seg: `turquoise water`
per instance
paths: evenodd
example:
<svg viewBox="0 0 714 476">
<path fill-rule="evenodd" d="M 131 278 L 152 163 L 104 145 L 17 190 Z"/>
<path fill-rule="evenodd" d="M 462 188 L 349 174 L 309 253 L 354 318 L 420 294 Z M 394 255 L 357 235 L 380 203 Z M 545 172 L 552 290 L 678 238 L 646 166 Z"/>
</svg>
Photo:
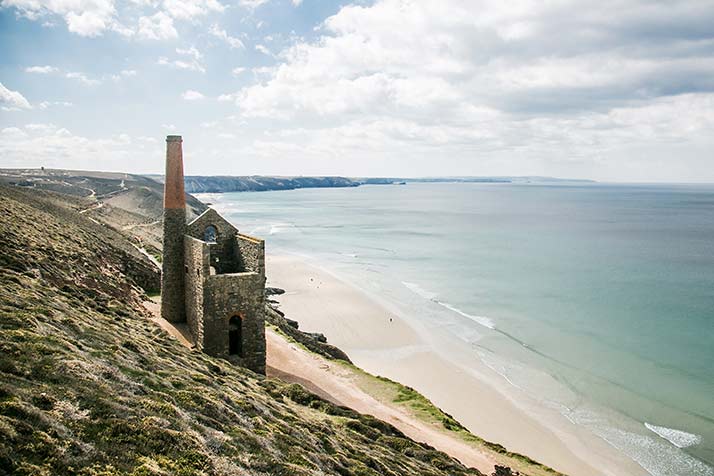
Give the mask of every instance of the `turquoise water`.
<svg viewBox="0 0 714 476">
<path fill-rule="evenodd" d="M 537 399 L 611 443 L 655 476 L 714 474 L 714 186 L 646 185 L 606 185 L 550 186 L 493 184 L 409 184 L 405 186 L 368 186 L 346 189 L 318 189 L 278 192 L 202 195 L 244 231 L 266 238 L 268 251 L 281 249 L 311 255 L 412 311 L 470 342 L 475 354 L 512 384 L 530 391 Z"/>
</svg>

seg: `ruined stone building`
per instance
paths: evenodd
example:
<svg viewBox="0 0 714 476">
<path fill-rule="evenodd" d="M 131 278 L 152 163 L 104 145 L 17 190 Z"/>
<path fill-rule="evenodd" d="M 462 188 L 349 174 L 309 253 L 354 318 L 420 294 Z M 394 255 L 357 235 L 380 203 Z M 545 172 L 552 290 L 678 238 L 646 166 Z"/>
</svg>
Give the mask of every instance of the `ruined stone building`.
<svg viewBox="0 0 714 476">
<path fill-rule="evenodd" d="M 264 244 L 262 240 L 242 234 L 214 210 L 209 209 L 190 223 L 186 223 L 182 146 L 181 136 L 167 136 L 166 171 L 164 193 L 163 253 L 161 307 L 162 317 L 171 323 L 185 323 L 197 348 L 211 355 L 227 358 L 260 373 L 265 373 L 264 294 L 265 278 Z"/>
</svg>

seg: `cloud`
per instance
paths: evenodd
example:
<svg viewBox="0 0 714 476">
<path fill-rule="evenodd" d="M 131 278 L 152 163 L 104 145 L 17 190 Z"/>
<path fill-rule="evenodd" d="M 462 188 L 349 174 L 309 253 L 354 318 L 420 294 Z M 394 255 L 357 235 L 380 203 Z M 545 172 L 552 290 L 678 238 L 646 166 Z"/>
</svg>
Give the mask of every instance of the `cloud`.
<svg viewBox="0 0 714 476">
<path fill-rule="evenodd" d="M 620 158 L 629 147 L 706 141 L 712 131 L 711 114 L 704 105 L 711 104 L 714 93 L 714 31 L 706 26 L 714 23 L 714 10 L 696 0 L 688 0 L 666 5 L 637 0 L 615 0 L 606 7 L 598 3 L 525 1 L 512 4 L 494 1 L 480 2 L 478 9 L 467 0 L 379 0 L 369 6 L 347 5 L 319 26 L 316 40 L 299 40 L 274 56 L 280 61 L 237 93 L 220 95 L 219 100 L 235 100 L 242 116 L 282 121 L 284 129 L 256 142 L 262 152 L 280 153 L 292 147 L 300 153 L 329 157 L 342 150 L 341 156 L 357 158 L 371 149 L 390 162 L 396 155 L 427 158 L 448 153 L 459 160 L 462 173 L 491 162 L 505 167 L 519 160 L 526 171 L 531 163 L 543 167 L 554 161 L 600 161 L 603 153 Z M 680 128 L 671 122 L 677 116 L 682 118 Z"/>
<path fill-rule="evenodd" d="M 218 25 L 214 24 L 209 28 L 209 33 L 215 37 L 220 39 L 229 45 L 231 49 L 241 49 L 245 47 L 242 41 L 238 38 L 230 36 L 224 29 L 221 29 Z"/>
<path fill-rule="evenodd" d="M 143 16 L 138 19 L 138 29 L 137 33 L 140 38 L 155 40 L 163 40 L 177 38 L 178 34 L 173 22 L 173 18 L 168 15 L 164 12 L 160 11 L 151 16 Z"/>
<path fill-rule="evenodd" d="M 39 108 L 44 110 L 50 107 L 56 106 L 69 107 L 73 106 L 73 103 L 66 101 L 43 101 L 38 104 Z"/>
<path fill-rule="evenodd" d="M 270 0 L 239 0 L 239 4 L 244 7 L 246 7 L 250 9 L 254 9 L 266 3 Z"/>
<path fill-rule="evenodd" d="M 220 102 L 234 102 L 238 99 L 239 95 L 239 93 L 225 93 L 227 94 L 222 94 L 218 96 L 217 100 Z"/>
<path fill-rule="evenodd" d="M 58 15 L 63 17 L 67 25 L 68 30 L 81 36 L 94 37 L 99 36 L 109 29 L 120 31 L 124 29 L 115 18 L 116 10 L 113 0 L 86 0 L 82 1 L 72 0 L 3 0 L 2 6 L 6 8 L 13 7 L 17 9 L 18 13 L 30 19 L 34 20 L 53 15 Z"/>
<path fill-rule="evenodd" d="M 92 79 L 88 77 L 82 72 L 65 72 L 65 77 L 69 79 L 73 79 L 81 82 L 86 85 L 91 86 L 101 84 L 101 80 L 96 79 Z"/>
<path fill-rule="evenodd" d="M 186 55 L 191 57 L 198 61 L 199 60 L 201 59 L 203 55 L 194 47 L 192 46 L 189 48 L 184 49 L 178 48 L 176 49 L 176 53 L 182 55 Z"/>
<path fill-rule="evenodd" d="M 194 46 L 186 49 L 177 48 L 175 53 L 189 57 L 186 59 L 175 59 L 171 60 L 166 57 L 160 57 L 157 64 L 185 70 L 195 71 L 205 73 L 206 71 L 200 60 L 203 56 Z"/>
<path fill-rule="evenodd" d="M 190 101 L 194 101 L 204 99 L 205 97 L 203 94 L 197 91 L 191 90 L 186 90 L 186 91 L 182 93 L 181 97 L 185 100 Z"/>
<path fill-rule="evenodd" d="M 46 65 L 44 66 L 34 66 L 25 68 L 25 72 L 29 73 L 44 74 L 48 74 L 60 71 L 58 69 L 58 68 L 52 66 Z"/>
<path fill-rule="evenodd" d="M 246 69 L 245 67 L 235 67 L 237 68 L 233 68 L 231 72 L 233 76 L 238 76 L 247 70 Z"/>
<path fill-rule="evenodd" d="M 116 134 L 106 138 L 94 139 L 74 134 L 67 129 L 53 124 L 29 124 L 23 127 L 10 127 L 0 130 L 0 155 L 3 167 L 37 167 L 41 166 L 59 168 L 71 163 L 74 167 L 84 169 L 96 169 L 98 155 L 102 156 L 102 170 L 124 171 L 128 167 L 134 169 L 141 166 L 146 170 L 147 165 L 141 165 L 146 162 L 145 155 L 140 159 L 137 158 L 137 151 L 144 147 L 142 143 L 137 144 L 128 134 Z M 160 157 L 160 147 L 152 146 L 157 148 L 156 155 Z M 159 158 L 154 166 L 160 166 Z"/>
<path fill-rule="evenodd" d="M 20 92 L 11 90 L 6 87 L 0 82 L 0 103 L 3 110 L 10 111 L 24 109 L 31 109 L 32 107 L 28 101 Z"/>
<path fill-rule="evenodd" d="M 205 15 L 211 12 L 222 12 L 226 9 L 222 4 L 215 0 L 163 0 L 163 6 L 167 14 L 177 19 L 186 20 Z"/>
<path fill-rule="evenodd" d="M 264 54 L 269 56 L 273 56 L 269 49 L 265 46 L 261 44 L 256 44 L 255 47 L 256 51 L 258 51 Z"/>
</svg>

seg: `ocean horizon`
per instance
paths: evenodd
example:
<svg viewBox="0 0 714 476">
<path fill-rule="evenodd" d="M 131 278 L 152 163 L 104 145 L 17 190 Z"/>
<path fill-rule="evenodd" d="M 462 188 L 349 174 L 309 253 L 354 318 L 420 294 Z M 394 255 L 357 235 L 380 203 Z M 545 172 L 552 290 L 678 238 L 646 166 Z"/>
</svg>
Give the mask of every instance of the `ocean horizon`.
<svg viewBox="0 0 714 476">
<path fill-rule="evenodd" d="M 289 252 L 307 256 L 371 294 L 390 302 L 406 319 L 429 326 L 472 347 L 473 357 L 499 374 L 502 388 L 512 387 L 524 391 L 545 408 L 554 409 L 573 424 L 596 435 L 633 460 L 652 476 L 714 475 L 714 329 L 714 185 L 626 184 L 409 184 L 405 186 L 376 185 L 345 189 L 308 189 L 276 192 L 207 194 L 198 195 L 247 233 L 266 239 L 266 253 Z M 433 341 L 438 351 L 448 356 L 447 340 Z"/>
</svg>

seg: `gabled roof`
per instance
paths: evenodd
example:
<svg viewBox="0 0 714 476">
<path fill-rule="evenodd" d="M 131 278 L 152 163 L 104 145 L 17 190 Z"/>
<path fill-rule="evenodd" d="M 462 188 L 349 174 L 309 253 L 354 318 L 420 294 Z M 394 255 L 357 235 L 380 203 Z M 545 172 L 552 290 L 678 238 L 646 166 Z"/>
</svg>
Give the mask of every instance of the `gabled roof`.
<svg viewBox="0 0 714 476">
<path fill-rule="evenodd" d="M 207 226 L 212 225 L 218 229 L 221 233 L 232 232 L 237 233 L 239 230 L 224 218 L 213 208 L 209 208 L 187 225 L 187 232 L 188 234 L 197 238 L 202 239 L 204 230 Z"/>
</svg>

